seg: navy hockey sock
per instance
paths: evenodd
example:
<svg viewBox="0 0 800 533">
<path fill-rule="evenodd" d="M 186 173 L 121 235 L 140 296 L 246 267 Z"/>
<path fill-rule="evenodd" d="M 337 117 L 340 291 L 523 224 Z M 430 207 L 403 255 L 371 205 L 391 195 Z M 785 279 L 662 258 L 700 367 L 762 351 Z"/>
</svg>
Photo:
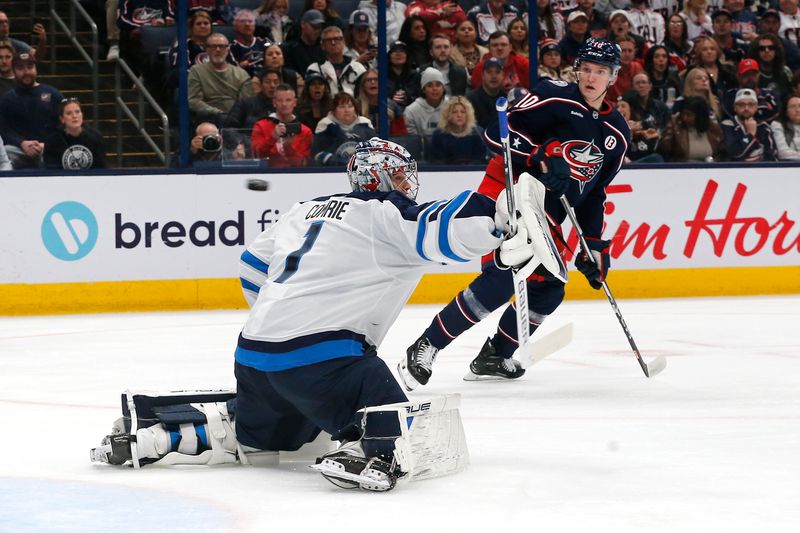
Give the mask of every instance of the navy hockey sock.
<svg viewBox="0 0 800 533">
<path fill-rule="evenodd" d="M 516 320 L 516 312 L 514 305 L 510 305 L 503 314 L 498 325 L 498 330 L 492 340 L 497 355 L 506 358 L 512 357 L 514 351 L 518 348 Z M 530 335 L 534 333 L 545 319 L 547 315 L 542 315 L 529 310 L 529 315 Z"/>
<path fill-rule="evenodd" d="M 464 294 L 470 289 L 460 292 L 449 304 L 436 315 L 429 326 L 424 333 L 434 347 L 441 350 L 462 333 L 481 320 L 476 315 L 476 314 L 466 303 Z"/>
</svg>

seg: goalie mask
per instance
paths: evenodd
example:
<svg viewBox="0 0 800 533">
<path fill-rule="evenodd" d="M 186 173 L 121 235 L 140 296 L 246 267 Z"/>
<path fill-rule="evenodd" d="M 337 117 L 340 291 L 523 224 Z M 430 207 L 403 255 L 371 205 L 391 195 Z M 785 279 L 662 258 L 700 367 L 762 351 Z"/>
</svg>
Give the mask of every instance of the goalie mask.
<svg viewBox="0 0 800 533">
<path fill-rule="evenodd" d="M 395 190 L 414 200 L 417 194 L 418 186 L 417 163 L 408 151 L 397 143 L 374 137 L 367 141 L 360 142 L 355 148 L 355 152 L 348 162 L 347 173 L 353 191 L 374 192 L 378 191 L 387 192 Z"/>
</svg>

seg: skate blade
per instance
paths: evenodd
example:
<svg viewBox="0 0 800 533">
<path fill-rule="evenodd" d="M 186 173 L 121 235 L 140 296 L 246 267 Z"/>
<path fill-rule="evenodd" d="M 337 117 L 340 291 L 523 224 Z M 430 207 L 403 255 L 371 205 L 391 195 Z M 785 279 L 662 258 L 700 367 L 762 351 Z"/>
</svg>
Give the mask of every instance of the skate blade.
<svg viewBox="0 0 800 533">
<path fill-rule="evenodd" d="M 400 361 L 397 366 L 397 372 L 399 381 L 406 391 L 411 392 L 417 388 L 420 384 L 414 378 L 407 369 L 408 368 L 404 365 L 404 361 Z"/>
<path fill-rule="evenodd" d="M 463 380 L 472 382 L 473 381 L 515 381 L 520 378 L 509 378 L 501 376 L 495 375 L 479 375 L 470 371 L 463 376 Z"/>
</svg>

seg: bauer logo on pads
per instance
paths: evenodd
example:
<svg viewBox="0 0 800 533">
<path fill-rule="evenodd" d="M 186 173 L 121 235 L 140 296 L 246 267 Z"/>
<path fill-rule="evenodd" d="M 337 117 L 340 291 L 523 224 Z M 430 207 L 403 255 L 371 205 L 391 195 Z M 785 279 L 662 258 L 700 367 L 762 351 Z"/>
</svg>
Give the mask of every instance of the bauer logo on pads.
<svg viewBox="0 0 800 533">
<path fill-rule="evenodd" d="M 58 259 L 65 261 L 73 261 L 85 257 L 95 246 L 98 235 L 98 225 L 95 217 L 91 210 L 81 203 L 70 201 L 66 201 L 58 204 L 51 208 L 44 217 L 41 228 L 42 241 L 49 253 Z"/>
</svg>

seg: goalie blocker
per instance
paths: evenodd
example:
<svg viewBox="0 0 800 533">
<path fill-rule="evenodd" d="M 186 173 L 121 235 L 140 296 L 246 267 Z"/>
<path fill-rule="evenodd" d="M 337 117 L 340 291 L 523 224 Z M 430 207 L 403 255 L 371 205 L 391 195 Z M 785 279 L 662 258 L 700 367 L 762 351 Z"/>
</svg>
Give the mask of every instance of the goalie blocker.
<svg viewBox="0 0 800 533">
<path fill-rule="evenodd" d="M 299 460 L 309 460 L 318 454 L 322 454 L 311 467 L 337 486 L 375 491 L 391 490 L 400 478 L 413 481 L 457 473 L 467 467 L 469 456 L 459 411 L 460 395 L 448 395 L 422 401 L 401 403 L 365 408 L 360 411 L 362 438 L 358 441 L 345 443 L 334 451 L 327 452 L 332 446 L 320 450 L 319 445 L 304 445 L 305 453 L 288 455 Z M 241 446 L 235 438 L 235 392 L 230 390 L 210 390 L 206 391 L 179 391 L 166 393 L 126 392 L 122 394 L 122 417 L 115 422 L 111 434 L 105 437 L 100 446 L 90 449 L 91 461 L 141 468 L 146 465 L 208 465 L 242 463 L 276 464 L 277 451 L 257 450 Z"/>
</svg>

